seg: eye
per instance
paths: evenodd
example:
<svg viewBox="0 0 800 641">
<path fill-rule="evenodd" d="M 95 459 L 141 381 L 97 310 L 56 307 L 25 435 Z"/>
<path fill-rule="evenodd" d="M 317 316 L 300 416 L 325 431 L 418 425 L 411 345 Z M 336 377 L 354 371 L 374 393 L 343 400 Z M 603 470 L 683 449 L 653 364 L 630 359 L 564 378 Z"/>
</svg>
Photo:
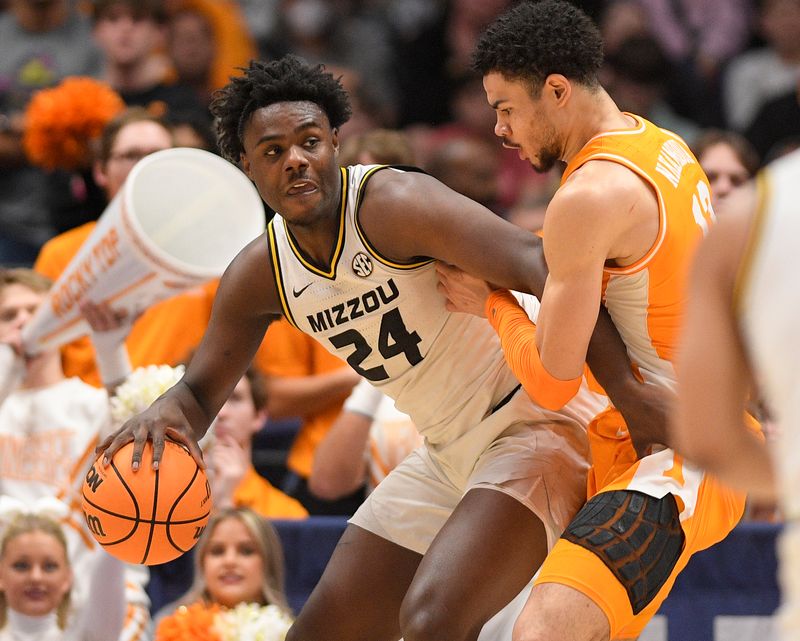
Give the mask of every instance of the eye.
<svg viewBox="0 0 800 641">
<path fill-rule="evenodd" d="M 255 547 L 251 545 L 247 544 L 248 545 L 241 545 L 239 548 L 239 554 L 243 556 L 251 556 L 257 553 L 257 551 Z"/>
<path fill-rule="evenodd" d="M 43 566 L 44 571 L 49 572 L 56 572 L 61 568 L 60 564 L 54 561 L 46 561 Z"/>
<path fill-rule="evenodd" d="M 220 556 L 224 555 L 225 549 L 224 545 L 211 545 L 208 549 L 207 554 L 211 556 Z"/>
<path fill-rule="evenodd" d="M 269 156 L 274 157 L 280 154 L 281 150 L 280 146 L 274 145 L 266 148 L 264 154 L 265 156 Z"/>
<path fill-rule="evenodd" d="M 307 139 L 304 144 L 307 148 L 312 148 L 316 147 L 319 143 L 320 142 L 318 138 L 313 137 Z"/>
<path fill-rule="evenodd" d="M 30 564 L 26 561 L 21 560 L 13 563 L 12 566 L 13 569 L 20 572 L 26 571 L 30 568 Z"/>
</svg>

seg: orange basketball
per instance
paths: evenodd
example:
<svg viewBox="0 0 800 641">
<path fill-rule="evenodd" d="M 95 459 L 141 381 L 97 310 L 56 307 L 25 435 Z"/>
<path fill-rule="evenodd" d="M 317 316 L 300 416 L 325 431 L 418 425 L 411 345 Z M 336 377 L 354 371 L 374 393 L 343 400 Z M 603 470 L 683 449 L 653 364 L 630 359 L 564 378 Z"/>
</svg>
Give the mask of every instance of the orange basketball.
<svg viewBox="0 0 800 641">
<path fill-rule="evenodd" d="M 186 448 L 167 440 L 158 471 L 152 469 L 152 444 L 147 441 L 139 470 L 135 472 L 131 469 L 132 442 L 125 445 L 114 455 L 108 467 L 103 467 L 100 458 L 89 469 L 82 486 L 82 505 L 89 529 L 96 540 L 112 555 L 126 562 L 149 565 L 161 564 L 179 556 L 194 546 L 208 521 L 211 505 L 210 488 L 204 471 L 198 467 Z"/>
</svg>

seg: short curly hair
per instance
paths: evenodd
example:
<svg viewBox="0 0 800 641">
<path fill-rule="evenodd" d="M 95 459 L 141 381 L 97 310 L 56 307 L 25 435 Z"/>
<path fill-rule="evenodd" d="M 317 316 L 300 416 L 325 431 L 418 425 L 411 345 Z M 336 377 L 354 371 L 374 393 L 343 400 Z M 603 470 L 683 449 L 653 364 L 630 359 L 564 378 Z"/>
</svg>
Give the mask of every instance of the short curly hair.
<svg viewBox="0 0 800 641">
<path fill-rule="evenodd" d="M 565 0 L 542 0 L 537 2 L 527 1 L 522 2 L 497 18 L 485 31 L 479 39 L 473 58 L 473 68 L 483 75 L 496 72 L 509 79 L 517 79 L 528 83 L 534 96 L 538 96 L 547 76 L 554 73 L 562 74 L 571 80 L 590 87 L 599 87 L 598 72 L 603 62 L 602 38 L 597 27 L 585 13 Z"/>
<path fill-rule="evenodd" d="M 251 114 L 258 109 L 280 102 L 308 101 L 317 104 L 326 114 L 332 127 L 337 129 L 350 118 L 351 110 L 349 98 L 340 81 L 324 69 L 323 65 L 311 65 L 296 55 L 287 55 L 277 60 L 266 62 L 252 60 L 241 76 L 233 77 L 228 85 L 215 92 L 210 108 L 216 122 L 218 145 L 221 153 L 231 161 L 238 162 L 244 150 L 242 141 L 244 128 Z"/>
</svg>

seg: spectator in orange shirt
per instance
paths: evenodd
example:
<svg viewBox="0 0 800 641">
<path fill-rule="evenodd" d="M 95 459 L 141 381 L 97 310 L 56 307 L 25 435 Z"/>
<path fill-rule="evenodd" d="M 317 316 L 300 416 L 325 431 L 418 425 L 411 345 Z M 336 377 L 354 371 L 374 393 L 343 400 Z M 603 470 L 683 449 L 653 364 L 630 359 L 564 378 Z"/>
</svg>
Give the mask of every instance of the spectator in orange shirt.
<svg viewBox="0 0 800 641">
<path fill-rule="evenodd" d="M 203 286 L 161 302 L 148 309 L 132 326 L 125 343 L 134 368 L 151 364 L 179 364 L 199 342 L 208 321 L 218 280 L 213 280 Z M 117 194 L 135 163 L 147 154 L 174 146 L 171 131 L 162 119 L 141 108 L 130 108 L 111 121 L 102 134 L 94 170 L 95 180 L 106 192 L 109 201 Z M 34 267 L 36 271 L 54 280 L 63 272 L 95 227 L 96 222 L 90 222 L 57 236 L 46 243 L 39 254 Z M 62 360 L 66 377 L 78 376 L 87 383 L 100 386 L 100 378 L 95 365 L 95 352 L 89 340 L 84 338 L 67 345 L 62 349 Z"/>
<path fill-rule="evenodd" d="M 306 517 L 308 513 L 300 503 L 274 487 L 255 470 L 252 461 L 252 437 L 263 427 L 267 417 L 266 394 L 263 376 L 257 369 L 251 366 L 239 382 L 218 414 L 213 426 L 213 442 L 207 450 L 210 482 L 216 509 L 247 507 L 267 518 L 281 519 Z"/>
</svg>

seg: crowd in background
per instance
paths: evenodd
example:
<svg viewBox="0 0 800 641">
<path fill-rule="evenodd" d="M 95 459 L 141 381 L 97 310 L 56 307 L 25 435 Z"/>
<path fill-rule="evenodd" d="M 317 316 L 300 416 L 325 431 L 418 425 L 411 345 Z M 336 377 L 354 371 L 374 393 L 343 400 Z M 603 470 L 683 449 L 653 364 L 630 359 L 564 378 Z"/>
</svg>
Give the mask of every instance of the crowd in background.
<svg viewBox="0 0 800 641">
<path fill-rule="evenodd" d="M 470 70 L 470 56 L 479 33 L 515 0 L 0 0 L 0 267 L 32 267 L 54 281 L 66 267 L 136 162 L 149 153 L 178 145 L 217 151 L 208 106 L 214 92 L 252 58 L 271 59 L 290 52 L 323 64 L 341 79 L 351 95 L 354 117 L 340 131 L 340 163 L 416 165 L 510 221 L 536 232 L 558 181 L 558 171 L 539 176 L 511 149 L 502 148 L 494 134 L 495 115 L 486 102 L 481 79 Z M 800 0 L 587 0 L 579 3 L 600 25 L 607 50 L 601 81 L 619 106 L 683 136 L 708 174 L 715 204 L 720 204 L 764 164 L 800 146 Z M 278 569 L 270 569 L 264 557 L 274 554 L 274 536 L 235 510 L 249 509 L 269 518 L 303 518 L 309 514 L 351 514 L 370 488 L 419 441 L 405 418 L 380 407 L 383 399 L 359 387 L 356 373 L 283 321 L 272 324 L 254 364 L 220 414 L 209 467 L 219 505 L 227 510 L 216 523 L 234 522 L 236 532 L 262 556 L 263 575 L 250 591 L 285 610 Z M 207 325 L 217 281 L 153 308 L 129 327 L 127 345 L 133 366 L 186 363 Z M 64 373 L 99 386 L 92 345 L 86 339 L 62 349 Z M 56 112 L 50 115 L 36 92 L 60 87 Z M 206 539 L 197 568 L 225 551 Z M 181 603 L 185 608 L 210 589 L 200 581 Z M 100 81 L 71 92 L 64 80 L 77 77 Z M 289 426 L 281 448 L 268 432 L 275 425 Z M 83 134 L 58 130 L 73 121 L 88 126 Z M 58 146 L 59 137 L 77 136 L 80 144 Z M 86 92 L 91 93 L 92 109 L 85 108 Z"/>
</svg>

